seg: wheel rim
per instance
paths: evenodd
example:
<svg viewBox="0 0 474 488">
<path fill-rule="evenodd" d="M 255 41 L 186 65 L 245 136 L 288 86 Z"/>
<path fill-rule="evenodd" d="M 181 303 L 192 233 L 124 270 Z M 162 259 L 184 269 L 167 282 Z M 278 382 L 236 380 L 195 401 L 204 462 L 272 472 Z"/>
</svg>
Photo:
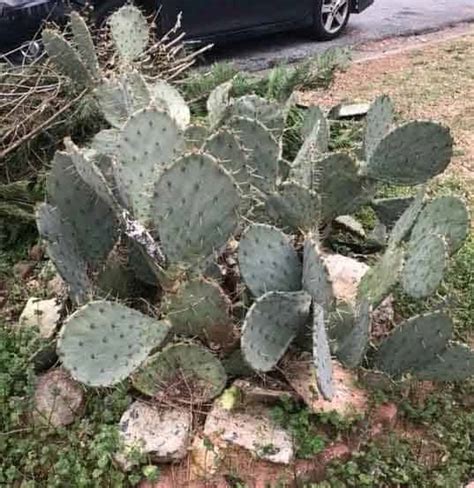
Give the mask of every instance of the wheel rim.
<svg viewBox="0 0 474 488">
<path fill-rule="evenodd" d="M 322 24 L 326 32 L 333 34 L 338 32 L 343 26 L 347 18 L 349 11 L 349 0 L 323 0 L 321 11 L 321 16 Z"/>
</svg>

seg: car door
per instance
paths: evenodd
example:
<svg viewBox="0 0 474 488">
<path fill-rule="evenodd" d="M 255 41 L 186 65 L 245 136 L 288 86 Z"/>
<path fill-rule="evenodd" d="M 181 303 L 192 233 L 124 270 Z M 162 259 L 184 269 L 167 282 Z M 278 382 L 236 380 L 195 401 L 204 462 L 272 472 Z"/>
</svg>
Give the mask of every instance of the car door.
<svg viewBox="0 0 474 488">
<path fill-rule="evenodd" d="M 189 37 L 203 37 L 230 31 L 237 31 L 262 27 L 269 25 L 302 20 L 305 15 L 310 16 L 310 7 L 312 0 L 263 0 L 162 0 L 163 18 L 166 28 L 171 28 L 174 24 L 179 13 L 182 12 L 183 29 Z"/>
</svg>

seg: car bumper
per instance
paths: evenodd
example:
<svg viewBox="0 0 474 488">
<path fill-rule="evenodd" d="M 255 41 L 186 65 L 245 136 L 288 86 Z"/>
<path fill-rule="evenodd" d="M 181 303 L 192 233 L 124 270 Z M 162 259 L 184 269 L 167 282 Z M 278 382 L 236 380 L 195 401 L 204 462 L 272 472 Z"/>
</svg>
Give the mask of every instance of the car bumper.
<svg viewBox="0 0 474 488">
<path fill-rule="evenodd" d="M 65 12 L 64 5 L 56 0 L 41 2 L 32 1 L 30 6 L 24 6 L 17 8 L 0 7 L 0 52 L 4 53 L 16 48 L 25 43 L 32 40 L 38 32 L 43 22 L 47 19 L 57 21 L 64 17 Z"/>
<path fill-rule="evenodd" d="M 374 0 L 351 0 L 351 13 L 357 13 L 355 14 L 361 13 L 371 6 L 374 2 Z"/>
</svg>

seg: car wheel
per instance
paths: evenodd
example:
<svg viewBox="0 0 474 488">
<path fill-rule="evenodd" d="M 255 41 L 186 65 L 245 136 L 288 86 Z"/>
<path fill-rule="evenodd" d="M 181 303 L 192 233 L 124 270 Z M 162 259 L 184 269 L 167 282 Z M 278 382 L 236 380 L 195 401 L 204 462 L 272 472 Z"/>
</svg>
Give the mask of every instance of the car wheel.
<svg viewBox="0 0 474 488">
<path fill-rule="evenodd" d="M 345 28 L 348 22 L 350 14 L 350 0 L 314 0 L 316 5 L 315 6 L 313 29 L 313 33 L 316 39 L 324 41 L 333 39 L 339 36 Z"/>
</svg>

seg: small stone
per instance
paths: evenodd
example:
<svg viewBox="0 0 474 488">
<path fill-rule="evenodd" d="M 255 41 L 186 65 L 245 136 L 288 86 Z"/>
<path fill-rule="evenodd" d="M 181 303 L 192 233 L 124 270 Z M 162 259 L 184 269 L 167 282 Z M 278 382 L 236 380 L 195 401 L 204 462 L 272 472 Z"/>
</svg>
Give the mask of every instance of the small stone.
<svg viewBox="0 0 474 488">
<path fill-rule="evenodd" d="M 25 280 L 31 276 L 32 275 L 35 268 L 36 264 L 35 262 L 23 261 L 15 264 L 13 268 L 13 271 L 15 275 L 16 276 L 23 280 Z"/>
<path fill-rule="evenodd" d="M 191 455 L 190 478 L 194 480 L 212 477 L 217 472 L 219 465 L 219 448 L 211 443 L 208 439 L 196 435 L 192 443 L 191 450 Z"/>
<path fill-rule="evenodd" d="M 293 442 L 289 433 L 277 426 L 272 422 L 269 409 L 264 407 L 254 407 L 242 412 L 229 411 L 221 408 L 218 399 L 207 417 L 204 428 L 204 435 L 215 445 L 224 449 L 230 444 L 238 446 L 253 452 L 257 457 L 274 463 L 287 464 L 291 463 L 294 458 Z"/>
<path fill-rule="evenodd" d="M 242 395 L 241 402 L 247 405 L 250 404 L 258 404 L 275 405 L 281 400 L 282 396 L 287 396 L 291 397 L 294 396 L 292 391 L 279 388 L 277 389 L 271 389 L 267 387 L 260 386 L 252 382 L 241 379 L 237 379 L 232 386 L 238 388 Z"/>
<path fill-rule="evenodd" d="M 467 488 L 474 488 L 474 480 L 470 482 L 464 487 Z"/>
<path fill-rule="evenodd" d="M 84 404 L 84 392 L 80 385 L 70 378 L 65 371 L 59 369 L 55 369 L 39 377 L 36 387 L 34 398 L 35 410 L 34 415 L 40 422 L 57 427 L 66 426 L 74 422 L 81 415 Z"/>
<path fill-rule="evenodd" d="M 130 470 L 134 465 L 127 455 L 134 447 L 144 454 L 148 455 L 153 462 L 160 463 L 176 462 L 186 457 L 191 435 L 192 417 L 188 410 L 178 408 L 170 409 L 162 409 L 136 400 L 122 415 L 119 425 L 120 433 L 124 443 L 124 451 L 116 454 L 115 459 L 124 471 Z"/>
<path fill-rule="evenodd" d="M 19 326 L 24 327 L 37 327 L 41 337 L 48 339 L 54 336 L 59 321 L 62 306 L 57 303 L 55 299 L 46 300 L 42 300 L 38 298 L 32 297 L 28 301 L 19 319 Z"/>
<path fill-rule="evenodd" d="M 335 412 L 348 419 L 351 419 L 358 416 L 363 416 L 367 413 L 369 406 L 369 402 L 367 392 L 356 386 L 357 378 L 351 371 L 343 368 L 338 361 L 333 361 L 333 379 L 335 395 L 331 401 L 325 400 L 318 392 L 312 357 L 310 354 L 305 354 L 300 358 L 296 359 L 292 358 L 288 358 L 283 364 L 282 371 L 288 382 L 299 395 L 311 410 L 316 413 L 327 412 Z"/>
<path fill-rule="evenodd" d="M 58 275 L 57 275 L 48 281 L 46 285 L 48 293 L 51 295 L 61 297 L 66 295 L 67 293 L 67 286 L 62 278 Z"/>
<path fill-rule="evenodd" d="M 38 244 L 37 244 L 33 246 L 32 246 L 29 251 L 29 259 L 33 261 L 38 262 L 42 260 L 44 256 L 44 250 L 42 246 Z"/>
<path fill-rule="evenodd" d="M 355 259 L 337 254 L 329 254 L 324 256 L 324 261 L 327 267 L 330 280 L 333 285 L 334 296 L 338 300 L 353 304 L 355 304 L 357 293 L 357 288 L 360 281 L 369 268 L 369 266 Z"/>
</svg>

